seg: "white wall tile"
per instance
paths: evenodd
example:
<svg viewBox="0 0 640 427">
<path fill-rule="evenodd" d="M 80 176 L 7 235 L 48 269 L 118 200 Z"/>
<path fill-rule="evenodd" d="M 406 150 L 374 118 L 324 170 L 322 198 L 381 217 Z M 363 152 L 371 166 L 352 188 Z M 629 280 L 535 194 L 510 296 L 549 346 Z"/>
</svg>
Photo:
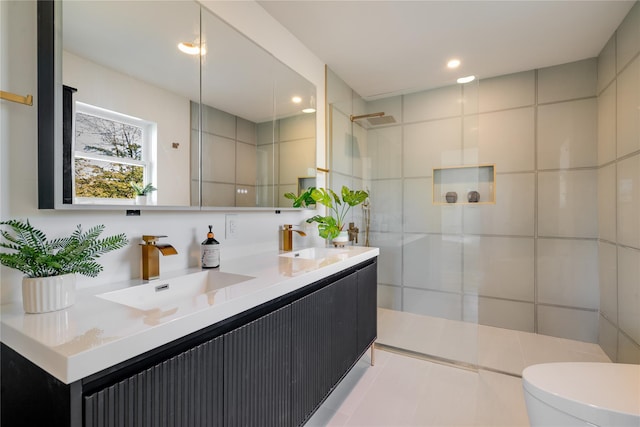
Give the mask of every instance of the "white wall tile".
<svg viewBox="0 0 640 427">
<path fill-rule="evenodd" d="M 227 138 L 235 139 L 236 135 L 236 117 L 228 113 L 206 105 L 203 106 L 202 123 L 202 131 Z"/>
<path fill-rule="evenodd" d="M 572 171 L 544 172 L 538 172 L 538 232 L 539 236 L 568 237 L 597 237 L 597 171 L 593 170 L 570 170 Z"/>
<path fill-rule="evenodd" d="M 279 120 L 280 131 L 279 136 L 280 141 L 286 141 L 309 138 L 315 138 L 315 125 L 316 123 L 314 114 L 301 114 L 294 116 Z"/>
<path fill-rule="evenodd" d="M 367 113 L 371 113 L 384 112 L 386 116 L 393 116 L 397 123 L 402 123 L 403 119 L 402 114 L 402 96 L 396 96 L 394 97 L 386 98 L 367 102 L 366 109 Z"/>
<path fill-rule="evenodd" d="M 330 169 L 333 171 L 350 175 L 353 169 L 353 150 L 354 144 L 352 130 L 352 126 L 348 116 L 336 109 L 332 109 L 332 131 L 329 136 L 330 140 L 330 149 L 329 153 Z"/>
<path fill-rule="evenodd" d="M 274 122 L 265 122 L 257 124 L 257 145 L 270 145 L 272 144 L 280 139 L 279 132 L 279 126 L 274 126 Z"/>
<path fill-rule="evenodd" d="M 463 92 L 463 115 L 476 115 L 480 110 L 480 79 L 477 79 L 472 82 L 465 84 L 461 85 Z"/>
<path fill-rule="evenodd" d="M 538 305 L 538 333 L 563 338 L 596 343 L 598 338 L 598 322 L 599 316 L 597 312 L 578 310 L 567 308 L 544 306 Z"/>
<path fill-rule="evenodd" d="M 592 309 L 599 309 L 598 261 L 598 245 L 596 241 L 584 240 L 556 239 L 538 239 L 537 248 L 537 267 L 538 302 L 552 304 Z"/>
<path fill-rule="evenodd" d="M 368 138 L 369 133 L 367 129 L 357 124 L 352 125 L 353 139 L 352 154 L 353 158 L 352 169 L 352 174 L 356 177 L 367 179 L 371 179 L 372 164 L 374 159 L 369 152 L 370 150 Z"/>
<path fill-rule="evenodd" d="M 614 33 L 600 53 L 597 59 L 598 61 L 598 68 L 597 72 L 598 76 L 598 94 L 616 77 L 616 53 L 615 49 L 616 45 L 616 35 Z"/>
<path fill-rule="evenodd" d="M 403 288 L 404 311 L 418 314 L 443 318 L 453 320 L 461 320 L 462 302 L 462 297 L 461 295 L 432 291 Z"/>
<path fill-rule="evenodd" d="M 538 103 L 545 103 L 594 96 L 596 95 L 597 79 L 597 60 L 594 58 L 584 60 L 560 65 L 544 68 L 538 70 Z"/>
<path fill-rule="evenodd" d="M 302 140 L 295 140 L 287 142 L 282 142 L 279 144 L 280 152 L 280 163 L 280 184 L 297 184 L 299 177 L 305 177 L 310 176 L 308 169 L 315 170 L 315 139 L 304 139 Z"/>
<path fill-rule="evenodd" d="M 404 232 L 420 232 L 437 233 L 456 234 L 462 232 L 462 205 L 435 205 L 432 201 L 432 178 L 404 179 Z"/>
<path fill-rule="evenodd" d="M 402 295 L 402 287 L 382 285 L 380 283 L 377 287 L 377 306 L 382 308 L 386 308 L 392 310 L 402 310 L 402 303 L 401 299 Z"/>
<path fill-rule="evenodd" d="M 492 234 L 526 236 L 533 236 L 534 230 L 534 205 L 535 193 L 533 172 L 524 174 L 498 174 L 496 178 L 496 203 L 485 205 L 464 205 L 464 232 L 474 234 Z"/>
<path fill-rule="evenodd" d="M 235 202 L 235 184 L 224 184 L 218 183 L 202 182 L 202 202 L 203 206 L 234 206 Z"/>
<path fill-rule="evenodd" d="M 640 105 L 640 56 L 638 56 L 627 68 L 618 75 L 617 84 L 617 154 L 619 158 L 635 151 L 640 150 L 640 115 L 638 109 Z"/>
<path fill-rule="evenodd" d="M 236 130 L 237 140 L 247 143 L 255 145 L 257 144 L 257 127 L 256 123 L 238 117 L 236 125 L 237 126 Z"/>
<path fill-rule="evenodd" d="M 403 257 L 403 284 L 407 286 L 437 290 L 456 292 L 462 292 L 462 243 L 460 237 L 448 235 L 408 235 L 404 246 Z"/>
<path fill-rule="evenodd" d="M 484 112 L 500 110 L 531 105 L 535 102 L 535 71 L 526 71 L 523 72 L 485 79 L 482 79 L 479 84 L 479 111 Z"/>
<path fill-rule="evenodd" d="M 235 206 L 240 207 L 256 207 L 257 201 L 256 186 L 236 185 Z"/>
<path fill-rule="evenodd" d="M 632 338 L 636 343 L 640 343 L 640 250 L 636 250 L 622 247 L 618 247 L 618 264 L 619 268 L 618 277 L 618 316 L 620 329 Z"/>
<path fill-rule="evenodd" d="M 598 170 L 598 237 L 612 242 L 616 242 L 616 164 L 611 164 Z"/>
<path fill-rule="evenodd" d="M 621 363 L 640 364 L 640 345 L 639 345 L 631 340 L 625 335 L 619 332 L 618 335 L 618 349 L 617 362 Z"/>
<path fill-rule="evenodd" d="M 371 205 L 371 230 L 381 232 L 402 232 L 402 206 L 403 202 L 402 193 L 402 180 L 393 180 L 380 180 L 371 182 L 371 195 L 370 199 Z"/>
<path fill-rule="evenodd" d="M 236 147 L 236 184 L 243 184 L 255 186 L 257 177 L 257 154 L 256 145 L 237 142 Z"/>
<path fill-rule="evenodd" d="M 562 169 L 593 166 L 597 165 L 597 137 L 598 131 L 597 122 L 598 112 L 597 97 L 586 99 L 538 106 L 537 136 L 538 140 L 538 169 Z"/>
<path fill-rule="evenodd" d="M 279 145 L 274 144 L 257 145 L 257 162 L 258 166 L 257 181 L 258 185 L 271 185 L 276 183 L 279 177 L 274 175 L 274 168 L 279 171 Z"/>
<path fill-rule="evenodd" d="M 485 164 L 496 164 L 497 172 L 530 171 L 534 169 L 534 107 L 529 107 L 492 113 L 480 114 L 479 119 L 478 156 L 478 163 Z M 471 148 L 465 143 L 465 150 Z"/>
<path fill-rule="evenodd" d="M 637 2 L 627 15 L 617 30 L 617 70 L 621 70 L 628 63 L 630 59 L 634 57 L 636 53 L 640 51 L 640 6 Z"/>
<path fill-rule="evenodd" d="M 604 315 L 610 322 L 616 323 L 618 318 L 618 296 L 617 273 L 617 251 L 616 246 L 605 242 L 600 242 L 598 246 L 598 262 L 600 301 L 600 313 Z"/>
<path fill-rule="evenodd" d="M 618 162 L 617 168 L 618 176 L 618 194 L 617 217 L 618 243 L 637 248 L 640 248 L 640 154 L 634 156 Z"/>
<path fill-rule="evenodd" d="M 599 316 L 598 343 L 602 349 L 613 362 L 617 361 L 617 340 L 618 330 L 615 326 L 602 316 Z"/>
<path fill-rule="evenodd" d="M 534 302 L 534 238 L 513 238 L 464 236 L 464 292 L 477 293 L 482 296 L 490 296 Z"/>
<path fill-rule="evenodd" d="M 464 320 L 474 322 L 484 325 L 528 332 L 534 332 L 534 304 L 512 301 L 508 301 L 490 298 L 476 297 L 464 296 Z"/>
<path fill-rule="evenodd" d="M 235 182 L 235 160 L 230 162 L 230 159 L 235 159 L 235 141 L 230 139 L 203 133 L 202 136 L 202 175 L 203 180 L 233 183 Z"/>
<path fill-rule="evenodd" d="M 598 98 L 598 118 L 597 122 L 598 126 L 598 164 L 601 165 L 612 161 L 616 159 L 616 82 L 614 81 L 606 90 L 602 92 Z"/>
<path fill-rule="evenodd" d="M 462 133 L 461 118 L 453 118 L 408 125 L 404 126 L 404 145 L 403 149 L 404 165 L 404 177 L 432 176 L 434 167 L 461 165 Z"/>
<path fill-rule="evenodd" d="M 398 178 L 402 178 L 402 128 L 398 126 L 369 129 L 366 136 L 367 144 L 367 156 L 371 161 L 367 163 L 370 165 L 370 172 L 364 176 L 371 179 Z"/>
<path fill-rule="evenodd" d="M 458 116 L 461 114 L 461 89 L 460 84 L 432 90 L 410 94 L 404 96 L 404 122 L 407 123 L 418 121 Z"/>
<path fill-rule="evenodd" d="M 378 258 L 378 283 L 400 286 L 402 283 L 402 235 L 395 233 L 376 233 L 374 232 L 370 234 L 370 242 L 371 246 L 380 248 L 380 254 Z"/>
</svg>

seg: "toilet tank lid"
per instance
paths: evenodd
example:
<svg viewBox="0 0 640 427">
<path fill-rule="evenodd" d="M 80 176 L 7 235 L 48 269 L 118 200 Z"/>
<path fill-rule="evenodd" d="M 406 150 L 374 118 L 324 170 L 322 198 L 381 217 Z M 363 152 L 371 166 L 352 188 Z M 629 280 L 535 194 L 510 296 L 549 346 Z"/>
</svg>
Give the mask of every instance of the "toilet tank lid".
<svg viewBox="0 0 640 427">
<path fill-rule="evenodd" d="M 546 402 L 552 406 L 562 405 L 562 400 L 566 400 L 569 405 L 573 404 L 585 405 L 593 409 L 602 409 L 640 417 L 640 365 L 609 363 L 581 362 L 565 362 L 561 363 L 549 363 L 530 366 L 523 371 L 523 387 L 536 397 Z"/>
</svg>

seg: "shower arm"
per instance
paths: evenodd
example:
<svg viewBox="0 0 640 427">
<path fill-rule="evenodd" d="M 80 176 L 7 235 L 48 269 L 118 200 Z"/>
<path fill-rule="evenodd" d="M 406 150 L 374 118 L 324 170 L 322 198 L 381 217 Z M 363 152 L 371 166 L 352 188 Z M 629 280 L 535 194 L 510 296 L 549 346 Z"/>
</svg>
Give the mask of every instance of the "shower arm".
<svg viewBox="0 0 640 427">
<path fill-rule="evenodd" d="M 368 118 L 377 117 L 382 117 L 386 114 L 383 112 L 375 112 L 377 113 L 372 113 L 368 114 L 353 116 L 355 115 L 350 115 L 350 121 L 353 122 L 357 120 Z"/>
</svg>

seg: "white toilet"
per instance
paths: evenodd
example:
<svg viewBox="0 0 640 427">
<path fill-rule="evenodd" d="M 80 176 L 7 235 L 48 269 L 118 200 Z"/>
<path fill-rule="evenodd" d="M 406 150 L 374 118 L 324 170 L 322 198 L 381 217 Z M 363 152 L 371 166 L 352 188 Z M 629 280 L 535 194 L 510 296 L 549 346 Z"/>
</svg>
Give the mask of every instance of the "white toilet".
<svg viewBox="0 0 640 427">
<path fill-rule="evenodd" d="M 548 363 L 527 367 L 523 372 L 523 386 L 528 415 L 532 427 L 541 426 L 591 426 L 640 427 L 640 365 L 605 363 Z"/>
</svg>

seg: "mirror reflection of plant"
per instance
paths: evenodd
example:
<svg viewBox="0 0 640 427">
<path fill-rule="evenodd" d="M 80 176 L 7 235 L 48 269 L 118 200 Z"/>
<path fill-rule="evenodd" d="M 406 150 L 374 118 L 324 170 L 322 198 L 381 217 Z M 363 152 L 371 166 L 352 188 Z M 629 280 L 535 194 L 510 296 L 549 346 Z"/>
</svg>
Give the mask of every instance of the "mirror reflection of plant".
<svg viewBox="0 0 640 427">
<path fill-rule="evenodd" d="M 13 233 L 1 229 L 1 235 L 5 241 L 0 242 L 0 247 L 14 251 L 0 254 L 0 264 L 21 271 L 29 277 L 48 277 L 76 273 L 92 277 L 97 276 L 104 268 L 94 260 L 105 253 L 125 247 L 128 243 L 125 233 L 98 239 L 105 227 L 102 225 L 94 226 L 84 233 L 80 225 L 69 237 L 48 240 L 44 232 L 33 227 L 28 221 L 8 220 L 0 223 L 9 227 Z"/>
<path fill-rule="evenodd" d="M 351 190 L 344 185 L 341 190 L 341 198 L 332 189 L 316 188 L 310 188 L 294 200 L 300 199 L 307 201 L 309 196 L 317 203 L 321 204 L 328 208 L 327 216 L 317 215 L 306 220 L 307 223 L 318 222 L 319 235 L 326 239 L 333 239 L 337 237 L 343 229 L 345 224 L 345 219 L 351 208 L 364 202 L 369 196 L 368 192 L 361 190 Z"/>
<path fill-rule="evenodd" d="M 144 186 L 141 184 L 134 182 L 130 182 L 131 187 L 134 189 L 135 195 L 140 196 L 146 196 L 152 192 L 158 190 L 150 183 L 149 183 Z"/>
<path fill-rule="evenodd" d="M 311 193 L 316 187 L 310 187 L 305 191 L 298 196 L 294 193 L 290 192 L 284 194 L 284 197 L 293 200 L 293 207 L 298 208 L 302 207 L 303 208 L 311 207 L 316 205 L 316 202 L 311 195 Z"/>
</svg>

